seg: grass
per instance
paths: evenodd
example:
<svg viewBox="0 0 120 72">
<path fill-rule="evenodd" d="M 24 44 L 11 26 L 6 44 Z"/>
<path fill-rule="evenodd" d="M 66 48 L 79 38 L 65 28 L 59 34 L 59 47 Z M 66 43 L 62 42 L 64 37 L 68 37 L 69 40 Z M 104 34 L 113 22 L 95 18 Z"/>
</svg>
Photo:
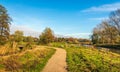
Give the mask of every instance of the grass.
<svg viewBox="0 0 120 72">
<path fill-rule="evenodd" d="M 120 55 L 118 54 L 113 53 L 111 52 L 107 52 L 104 50 L 99 50 L 91 48 L 86 48 L 82 47 L 78 48 L 73 47 L 71 48 L 66 48 L 67 54 L 67 60 L 68 68 L 68 72 L 120 72 Z"/>
<path fill-rule="evenodd" d="M 54 43 L 50 43 L 49 46 L 58 47 L 58 48 L 62 48 L 75 47 L 79 47 L 81 45 L 79 44 L 73 44 L 62 42 L 52 42 Z"/>
<path fill-rule="evenodd" d="M 5 71 L 20 72 L 38 72 L 42 71 L 43 68 L 47 62 L 50 57 L 54 54 L 55 50 L 56 49 L 48 48 L 38 47 L 40 48 L 35 48 L 31 50 L 27 50 L 20 53 L 14 54 L 15 55 L 6 56 L 2 56 L 2 58 L 0 60 L 0 71 L 5 70 Z"/>
<path fill-rule="evenodd" d="M 67 45 L 67 43 L 63 42 L 53 42 L 48 45 L 50 46 L 62 48 L 65 48 Z"/>
<path fill-rule="evenodd" d="M 18 53 L 22 51 L 23 51 L 34 48 L 37 46 L 34 44 L 27 43 L 23 42 L 19 43 L 15 42 L 8 42 L 10 43 L 6 43 L 5 45 L 0 45 L 0 56 L 4 56 Z M 21 46 L 24 48 L 20 49 L 20 47 Z"/>
</svg>

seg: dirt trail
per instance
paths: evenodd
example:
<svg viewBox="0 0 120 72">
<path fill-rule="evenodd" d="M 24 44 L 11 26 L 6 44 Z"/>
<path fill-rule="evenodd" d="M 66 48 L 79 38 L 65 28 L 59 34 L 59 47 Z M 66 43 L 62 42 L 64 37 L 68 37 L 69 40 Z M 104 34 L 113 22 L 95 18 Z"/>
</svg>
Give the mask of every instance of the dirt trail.
<svg viewBox="0 0 120 72">
<path fill-rule="evenodd" d="M 55 48 L 56 50 L 55 54 L 50 58 L 48 62 L 44 68 L 42 72 L 67 72 L 66 67 L 67 67 L 66 60 L 66 51 L 63 49 L 59 48 Z"/>
</svg>

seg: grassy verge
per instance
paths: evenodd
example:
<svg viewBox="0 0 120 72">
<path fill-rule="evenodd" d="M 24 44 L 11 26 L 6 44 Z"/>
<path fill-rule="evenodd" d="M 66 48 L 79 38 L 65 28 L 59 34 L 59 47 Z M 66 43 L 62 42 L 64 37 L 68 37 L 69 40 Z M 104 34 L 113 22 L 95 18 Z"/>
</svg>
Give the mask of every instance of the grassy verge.
<svg viewBox="0 0 120 72">
<path fill-rule="evenodd" d="M 81 45 L 79 44 L 73 44 L 62 42 L 52 42 L 54 43 L 50 43 L 49 46 L 58 47 L 58 48 L 62 48 L 75 47 L 79 47 Z"/>
<path fill-rule="evenodd" d="M 52 42 L 54 43 L 50 43 L 49 46 L 51 46 L 61 48 L 65 48 L 67 45 L 67 43 L 61 42 Z"/>
<path fill-rule="evenodd" d="M 90 48 L 86 48 L 80 47 L 82 48 L 66 48 L 67 54 L 67 60 L 68 68 L 68 72 L 120 72 L 120 55 L 118 54 L 117 54 L 110 52 L 106 52 L 103 50 L 99 50 Z"/>
<path fill-rule="evenodd" d="M 55 50 L 55 49 L 50 48 L 46 48 L 38 47 L 40 48 L 31 49 L 33 50 L 28 50 L 18 54 L 7 56 L 2 56 L 2 58 L 0 60 L 0 71 L 5 71 L 20 72 L 38 72 L 42 71 L 43 68 L 47 62 L 50 57 L 54 54 Z"/>
</svg>

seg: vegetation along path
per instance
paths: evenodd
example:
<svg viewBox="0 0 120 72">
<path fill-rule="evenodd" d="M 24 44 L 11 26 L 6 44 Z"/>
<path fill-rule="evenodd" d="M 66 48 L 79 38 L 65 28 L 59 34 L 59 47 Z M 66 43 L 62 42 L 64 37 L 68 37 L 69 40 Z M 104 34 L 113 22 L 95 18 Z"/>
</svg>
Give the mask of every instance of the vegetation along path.
<svg viewBox="0 0 120 72">
<path fill-rule="evenodd" d="M 67 67 L 66 60 L 66 51 L 63 49 L 59 48 L 55 48 L 56 50 L 55 54 L 52 56 L 44 68 L 42 72 L 67 72 L 66 67 Z"/>
</svg>

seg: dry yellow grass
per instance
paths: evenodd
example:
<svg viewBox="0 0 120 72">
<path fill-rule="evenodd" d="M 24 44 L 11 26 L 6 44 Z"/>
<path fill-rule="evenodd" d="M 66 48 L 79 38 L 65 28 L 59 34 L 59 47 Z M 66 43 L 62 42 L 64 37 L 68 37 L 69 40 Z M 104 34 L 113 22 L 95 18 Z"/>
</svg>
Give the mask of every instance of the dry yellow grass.
<svg viewBox="0 0 120 72">
<path fill-rule="evenodd" d="M 41 46 L 37 46 L 36 48 L 30 49 L 20 52 L 19 52 L 15 54 L 11 54 L 3 56 L 1 56 L 0 63 L 0 72 L 4 72 L 4 70 L 11 71 L 21 71 L 22 70 L 23 72 L 24 68 L 25 70 L 29 70 L 30 67 L 30 70 L 34 69 L 32 70 L 37 69 L 33 67 L 35 67 L 40 64 L 40 68 L 38 67 L 37 66 L 38 69 L 36 70 L 41 70 L 49 58 L 54 52 L 55 50 Z M 4 67 L 1 66 L 5 65 L 4 66 Z M 25 68 L 24 67 L 25 65 Z"/>
</svg>

